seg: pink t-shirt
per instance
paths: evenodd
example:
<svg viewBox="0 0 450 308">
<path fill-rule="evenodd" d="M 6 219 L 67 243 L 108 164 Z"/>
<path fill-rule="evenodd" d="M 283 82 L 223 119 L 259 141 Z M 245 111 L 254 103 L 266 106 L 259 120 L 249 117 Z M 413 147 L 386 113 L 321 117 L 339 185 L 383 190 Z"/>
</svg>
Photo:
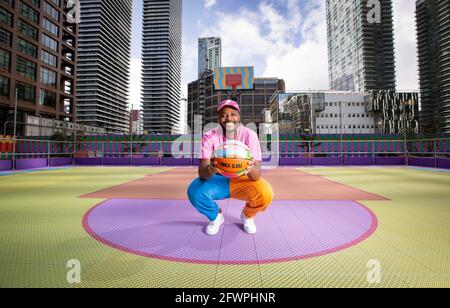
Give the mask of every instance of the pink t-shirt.
<svg viewBox="0 0 450 308">
<path fill-rule="evenodd" d="M 208 132 L 203 136 L 202 143 L 202 154 L 201 159 L 211 159 L 215 151 L 226 141 L 226 137 L 224 136 L 222 127 L 221 126 Z M 262 161 L 261 147 L 258 136 L 253 130 L 249 129 L 242 125 L 240 125 L 237 130 L 235 140 L 239 141 L 247 145 L 255 161 Z"/>
</svg>

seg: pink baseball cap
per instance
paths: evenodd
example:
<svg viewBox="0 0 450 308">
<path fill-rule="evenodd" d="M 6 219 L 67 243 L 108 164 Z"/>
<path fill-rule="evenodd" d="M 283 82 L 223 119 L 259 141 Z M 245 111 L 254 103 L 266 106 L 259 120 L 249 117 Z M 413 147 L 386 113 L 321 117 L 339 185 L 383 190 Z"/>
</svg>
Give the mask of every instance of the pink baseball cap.
<svg viewBox="0 0 450 308">
<path fill-rule="evenodd" d="M 225 100 L 220 103 L 218 107 L 218 112 L 220 112 L 223 108 L 228 107 L 230 107 L 236 109 L 240 114 L 240 108 L 238 103 L 232 100 Z"/>
</svg>

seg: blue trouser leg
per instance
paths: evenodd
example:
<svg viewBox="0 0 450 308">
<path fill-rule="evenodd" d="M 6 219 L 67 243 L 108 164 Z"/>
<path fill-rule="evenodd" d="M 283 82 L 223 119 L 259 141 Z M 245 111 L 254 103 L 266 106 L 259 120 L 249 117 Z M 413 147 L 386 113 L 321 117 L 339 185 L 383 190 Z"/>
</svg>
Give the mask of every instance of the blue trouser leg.
<svg viewBox="0 0 450 308">
<path fill-rule="evenodd" d="M 192 204 L 199 212 L 207 217 L 210 221 L 214 221 L 217 217 L 220 210 L 218 204 L 214 201 L 219 200 L 230 199 L 230 180 L 222 176 L 215 175 L 207 181 L 202 180 L 199 178 L 192 182 L 188 190 L 188 195 L 189 199 Z"/>
</svg>

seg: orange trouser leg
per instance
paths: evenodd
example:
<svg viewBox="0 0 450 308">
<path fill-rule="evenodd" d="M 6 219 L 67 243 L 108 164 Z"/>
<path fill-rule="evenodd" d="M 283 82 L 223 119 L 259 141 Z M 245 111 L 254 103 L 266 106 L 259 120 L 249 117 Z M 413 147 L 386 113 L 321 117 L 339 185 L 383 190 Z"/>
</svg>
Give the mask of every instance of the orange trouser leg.
<svg viewBox="0 0 450 308">
<path fill-rule="evenodd" d="M 246 176 L 236 179 L 232 179 L 230 185 L 231 194 L 231 198 L 238 199 L 238 200 L 247 201 L 244 213 L 247 218 L 252 218 L 256 217 L 258 213 L 265 211 L 270 205 L 274 198 L 274 193 L 269 183 L 265 180 L 261 178 L 260 180 L 256 181 L 252 181 Z"/>
</svg>

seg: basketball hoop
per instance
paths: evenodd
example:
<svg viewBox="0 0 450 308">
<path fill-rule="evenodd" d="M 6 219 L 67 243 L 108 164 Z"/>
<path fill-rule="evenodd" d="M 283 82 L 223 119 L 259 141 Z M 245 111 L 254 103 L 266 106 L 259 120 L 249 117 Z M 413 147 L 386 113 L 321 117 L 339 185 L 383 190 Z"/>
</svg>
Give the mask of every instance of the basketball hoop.
<svg viewBox="0 0 450 308">
<path fill-rule="evenodd" d="M 241 85 L 242 85 L 242 75 L 240 74 L 230 74 L 226 76 L 226 85 L 227 87 L 231 87 L 232 90 L 227 92 L 228 98 L 236 101 L 242 94 L 242 90 L 236 91 L 237 87 Z"/>
</svg>

